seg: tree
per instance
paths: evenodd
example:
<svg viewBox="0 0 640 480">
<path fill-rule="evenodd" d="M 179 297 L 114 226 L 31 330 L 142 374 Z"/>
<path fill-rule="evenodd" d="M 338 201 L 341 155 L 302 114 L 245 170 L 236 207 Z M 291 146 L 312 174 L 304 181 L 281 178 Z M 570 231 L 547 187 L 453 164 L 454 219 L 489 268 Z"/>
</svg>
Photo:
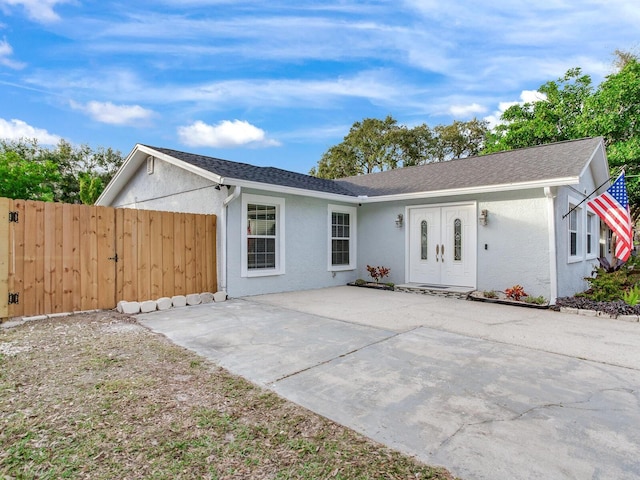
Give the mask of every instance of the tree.
<svg viewBox="0 0 640 480">
<path fill-rule="evenodd" d="M 441 161 L 478 155 L 484 147 L 484 143 L 488 132 L 488 122 L 474 118 L 470 121 L 466 122 L 456 121 L 449 125 L 439 125 L 434 127 L 435 139 L 433 143 L 432 155 L 435 161 Z"/>
<path fill-rule="evenodd" d="M 323 178 L 339 178 L 410 166 L 478 154 L 482 148 L 488 128 L 487 122 L 474 119 L 468 122 L 455 121 L 451 126 L 437 126 L 433 130 L 424 124 L 411 128 L 399 125 L 393 117 L 387 116 L 385 120 L 367 118 L 361 122 L 355 122 L 342 142 L 329 148 L 322 156 L 317 166 L 312 169 L 309 174 Z"/>
<path fill-rule="evenodd" d="M 388 116 L 383 120 L 367 118 L 360 122 L 355 122 L 348 133 L 344 138 L 343 142 L 328 149 L 322 157 L 317 168 L 312 169 L 311 174 L 324 178 L 336 178 L 364 173 L 370 173 L 396 167 L 401 161 L 401 149 L 398 143 L 399 136 L 398 132 L 401 128 L 393 117 Z"/>
<path fill-rule="evenodd" d="M 56 179 L 50 179 L 50 190 L 53 196 L 51 200 L 71 203 L 88 202 L 93 203 L 122 163 L 123 159 L 121 153 L 108 148 L 99 147 L 96 151 L 86 145 L 74 146 L 62 139 L 55 148 L 46 148 L 39 146 L 36 140 L 22 139 L 15 141 L 0 140 L 0 153 L 11 153 L 29 164 L 38 165 L 45 164 L 54 166 L 57 173 Z"/>
<path fill-rule="evenodd" d="M 14 151 L 0 151 L 0 196 L 16 199 L 50 201 L 54 199 L 53 187 L 60 178 L 56 165 L 49 161 L 30 161 L 22 158 Z"/>
<path fill-rule="evenodd" d="M 586 101 L 590 98 L 593 93 L 590 76 L 582 74 L 581 68 L 573 68 L 556 81 L 550 81 L 544 84 L 539 89 L 541 100 L 514 105 L 505 110 L 501 117 L 504 123 L 497 126 L 487 140 L 487 144 L 482 153 L 489 153 L 551 143 L 571 139 L 580 138 L 581 127 L 580 122 Z"/>
<path fill-rule="evenodd" d="M 614 176 L 623 166 L 630 177 L 627 182 L 631 204 L 640 205 L 640 178 L 631 176 L 640 174 L 640 61 L 630 53 L 617 51 L 618 60 L 616 64 L 620 70 L 608 76 L 599 86 L 592 97 L 586 103 L 584 113 L 580 121 L 582 129 L 580 133 L 584 136 L 604 136 L 608 159 Z"/>
</svg>

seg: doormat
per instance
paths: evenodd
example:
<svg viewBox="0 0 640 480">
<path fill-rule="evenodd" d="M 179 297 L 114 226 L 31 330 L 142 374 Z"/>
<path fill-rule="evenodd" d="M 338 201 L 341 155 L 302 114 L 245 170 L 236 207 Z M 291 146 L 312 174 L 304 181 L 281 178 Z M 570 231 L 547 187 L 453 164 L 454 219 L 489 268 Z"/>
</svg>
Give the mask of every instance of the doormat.
<svg viewBox="0 0 640 480">
<path fill-rule="evenodd" d="M 450 287 L 446 286 L 438 285 L 425 284 L 421 284 L 423 285 L 418 285 L 419 288 L 430 288 L 443 289 L 447 289 Z"/>
</svg>

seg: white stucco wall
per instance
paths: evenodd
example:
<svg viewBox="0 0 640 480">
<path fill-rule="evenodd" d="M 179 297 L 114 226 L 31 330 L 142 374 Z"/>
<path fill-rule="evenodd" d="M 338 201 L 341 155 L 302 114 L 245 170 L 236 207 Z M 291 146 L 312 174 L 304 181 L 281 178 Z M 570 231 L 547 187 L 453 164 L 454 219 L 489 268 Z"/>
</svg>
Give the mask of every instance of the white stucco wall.
<svg viewBox="0 0 640 480">
<path fill-rule="evenodd" d="M 292 195 L 279 194 L 256 190 L 242 189 L 242 195 L 251 194 L 284 198 L 284 207 L 285 245 L 284 250 L 285 274 L 260 277 L 241 277 L 242 233 L 241 224 L 242 214 L 242 197 L 237 198 L 228 206 L 227 292 L 234 297 L 299 290 L 320 288 L 345 284 L 357 278 L 355 270 L 332 272 L 328 270 L 328 204 L 341 204 L 337 202 Z"/>
<path fill-rule="evenodd" d="M 148 174 L 144 162 L 111 204 L 111 206 L 129 208 L 148 209 L 190 213 L 213 214 L 220 215 L 223 199 L 230 194 L 225 187 L 217 191 L 213 182 L 198 175 L 156 158 L 154 162 L 154 173 Z"/>
<path fill-rule="evenodd" d="M 383 266 L 390 269 L 390 276 L 383 281 L 400 284 L 405 282 L 405 233 L 407 228 L 406 221 L 400 229 L 396 226 L 395 221 L 398 214 L 406 215 L 405 210 L 406 202 L 391 202 L 385 203 L 365 204 L 359 207 L 358 272 L 357 277 L 370 281 L 371 277 L 366 269 L 367 264 L 374 266 Z"/>
<path fill-rule="evenodd" d="M 500 194 L 489 194 L 478 197 L 478 211 L 485 209 L 489 212 L 487 226 L 478 226 L 478 290 L 490 290 L 503 291 L 517 284 L 522 285 L 527 293 L 533 296 L 543 295 L 548 300 L 551 295 L 551 280 L 547 200 L 542 189 L 522 192 L 504 192 Z"/>
</svg>

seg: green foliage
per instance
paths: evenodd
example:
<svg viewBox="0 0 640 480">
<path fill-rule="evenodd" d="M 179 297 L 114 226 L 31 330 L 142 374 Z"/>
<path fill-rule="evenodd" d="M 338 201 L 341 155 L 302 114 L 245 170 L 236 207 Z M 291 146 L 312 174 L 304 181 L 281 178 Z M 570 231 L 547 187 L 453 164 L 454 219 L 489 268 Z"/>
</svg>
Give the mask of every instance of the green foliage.
<svg viewBox="0 0 640 480">
<path fill-rule="evenodd" d="M 60 180 L 60 175 L 55 164 L 49 160 L 31 161 L 23 159 L 16 152 L 0 150 L 0 196 L 17 199 L 52 201 L 54 197 L 53 185 Z"/>
<path fill-rule="evenodd" d="M 433 130 L 424 124 L 411 128 L 400 126 L 392 116 L 388 116 L 383 120 L 369 118 L 355 122 L 341 143 L 330 147 L 322 156 L 316 167 L 311 170 L 310 174 L 322 178 L 340 178 L 375 172 L 478 154 L 482 148 L 488 128 L 487 122 L 474 119 L 467 122 L 454 121 L 450 126 L 436 126 Z"/>
<path fill-rule="evenodd" d="M 640 281 L 640 257 L 636 256 L 631 256 L 627 262 L 620 268 L 615 270 L 611 269 L 608 271 L 604 268 L 600 267 L 595 270 L 593 275 L 585 279 L 590 283 L 590 289 L 577 295 L 591 300 L 607 302 L 614 301 L 623 300 L 625 293 L 633 289 Z"/>
<path fill-rule="evenodd" d="M 623 293 L 622 298 L 625 303 L 631 306 L 634 306 L 640 303 L 640 285 L 637 284 L 627 291 Z"/>
<path fill-rule="evenodd" d="M 483 291 L 483 296 L 486 298 L 493 298 L 491 299 L 497 298 L 497 294 L 494 290 L 490 290 L 488 291 Z"/>
<path fill-rule="evenodd" d="M 584 129 L 580 126 L 582 112 L 585 101 L 592 95 L 591 78 L 587 75 L 583 75 L 580 68 L 569 69 L 564 76 L 555 81 L 550 81 L 539 87 L 540 100 L 511 106 L 503 114 L 501 118 L 505 123 L 498 125 L 488 140 L 484 153 L 489 153 L 533 146 L 582 137 Z"/>
<path fill-rule="evenodd" d="M 42 200 L 50 200 L 71 203 L 94 203 L 106 185 L 122 163 L 123 158 L 120 152 L 100 147 L 94 150 L 85 145 L 76 147 L 63 140 L 54 148 L 42 148 L 35 140 L 22 139 L 16 141 L 0 140 L 0 195 L 15 198 Z"/>
<path fill-rule="evenodd" d="M 539 305 L 543 305 L 547 302 L 544 296 L 538 296 L 536 297 L 532 296 L 527 296 L 521 300 L 525 302 L 526 303 Z"/>
<path fill-rule="evenodd" d="M 80 199 L 83 204 L 92 205 L 97 200 L 104 188 L 103 182 L 101 178 L 84 172 L 78 174 L 80 190 L 79 188 L 79 195 Z"/>
<path fill-rule="evenodd" d="M 624 165 L 627 175 L 627 186 L 631 204 L 640 206 L 640 178 L 631 176 L 640 174 L 640 62 L 638 58 L 628 53 L 617 51 L 619 71 L 608 76 L 604 82 L 600 84 L 594 95 L 587 100 L 582 118 L 584 135 L 604 137 L 607 151 L 607 155 L 612 171 L 616 172 Z"/>
<path fill-rule="evenodd" d="M 365 285 L 367 283 L 364 279 L 360 278 L 359 278 L 355 280 L 354 284 L 357 285 Z"/>
<path fill-rule="evenodd" d="M 603 136 L 612 175 L 617 175 L 621 167 L 625 167 L 627 174 L 627 186 L 631 205 L 640 205 L 640 175 L 640 160 L 640 62 L 637 56 L 629 52 L 615 51 L 617 70 L 594 89 L 589 75 L 584 75 L 579 67 L 568 70 L 564 77 L 545 83 L 538 89 L 541 100 L 512 106 L 501 115 L 502 122 L 487 137 L 486 146 L 482 153 L 489 153 L 587 137 Z"/>
</svg>

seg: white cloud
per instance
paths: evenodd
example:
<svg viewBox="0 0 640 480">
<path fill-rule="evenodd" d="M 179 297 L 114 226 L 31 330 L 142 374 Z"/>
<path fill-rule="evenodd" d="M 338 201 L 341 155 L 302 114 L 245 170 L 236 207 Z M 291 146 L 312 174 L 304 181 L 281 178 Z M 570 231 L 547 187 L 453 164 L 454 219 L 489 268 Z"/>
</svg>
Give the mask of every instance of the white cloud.
<svg viewBox="0 0 640 480">
<path fill-rule="evenodd" d="M 473 103 L 469 105 L 452 105 L 450 108 L 450 112 L 454 117 L 459 118 L 466 118 L 472 115 L 483 113 L 487 110 L 485 107 L 477 103 Z"/>
<path fill-rule="evenodd" d="M 27 15 L 34 21 L 42 23 L 51 23 L 60 20 L 59 15 L 54 10 L 57 4 L 67 3 L 70 0 L 0 0 L 0 6 L 6 5 L 11 6 L 22 6 L 27 11 Z"/>
<path fill-rule="evenodd" d="M 104 123 L 116 125 L 129 125 L 148 120 L 154 115 L 153 111 L 144 108 L 138 105 L 116 105 L 110 102 L 103 102 L 91 101 L 84 105 L 71 101 L 72 108 L 85 112 L 95 120 Z"/>
<path fill-rule="evenodd" d="M 244 146 L 280 146 L 279 142 L 268 138 L 263 130 L 245 121 L 236 120 L 232 121 L 224 120 L 214 125 L 210 125 L 201 121 L 197 121 L 187 126 L 182 126 L 178 127 L 178 135 L 182 143 L 191 147 L 201 147 L 234 148 Z"/>
<path fill-rule="evenodd" d="M 5 39 L 0 40 L 0 65 L 4 65 L 10 68 L 15 69 L 22 69 L 25 65 L 24 63 L 18 62 L 10 59 L 13 53 L 13 50 L 11 46 Z"/>
<path fill-rule="evenodd" d="M 489 127 L 492 128 L 503 122 L 499 119 L 505 111 L 510 107 L 514 105 L 522 105 L 526 103 L 533 103 L 546 100 L 546 96 L 545 94 L 535 90 L 523 90 L 520 95 L 520 101 L 499 102 L 498 109 L 492 114 L 483 118 L 489 122 Z"/>
<path fill-rule="evenodd" d="M 32 139 L 36 139 L 39 143 L 47 145 L 55 145 L 60 141 L 61 137 L 57 135 L 49 133 L 46 130 L 34 127 L 21 120 L 15 119 L 8 121 L 0 118 L 0 138 L 12 140 L 18 140 L 23 138 Z"/>
</svg>

